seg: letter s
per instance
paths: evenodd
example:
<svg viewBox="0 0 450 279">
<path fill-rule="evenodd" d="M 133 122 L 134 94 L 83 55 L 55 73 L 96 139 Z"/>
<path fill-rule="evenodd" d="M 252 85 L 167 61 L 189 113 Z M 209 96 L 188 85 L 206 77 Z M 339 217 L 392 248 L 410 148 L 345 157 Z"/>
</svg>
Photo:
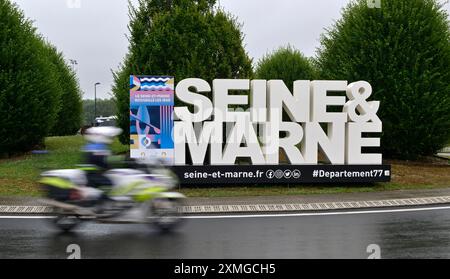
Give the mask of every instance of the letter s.
<svg viewBox="0 0 450 279">
<path fill-rule="evenodd" d="M 196 78 L 189 78 L 181 81 L 177 84 L 175 92 L 177 97 L 183 102 L 194 106 L 194 113 L 191 113 L 187 107 L 187 106 L 174 108 L 174 113 L 180 120 L 190 122 L 200 122 L 205 120 L 209 118 L 213 111 L 213 106 L 211 100 L 206 96 L 199 93 L 204 92 L 210 92 L 211 88 L 209 84 L 204 80 Z M 195 88 L 198 93 L 190 91 L 188 90 L 192 87 Z"/>
</svg>

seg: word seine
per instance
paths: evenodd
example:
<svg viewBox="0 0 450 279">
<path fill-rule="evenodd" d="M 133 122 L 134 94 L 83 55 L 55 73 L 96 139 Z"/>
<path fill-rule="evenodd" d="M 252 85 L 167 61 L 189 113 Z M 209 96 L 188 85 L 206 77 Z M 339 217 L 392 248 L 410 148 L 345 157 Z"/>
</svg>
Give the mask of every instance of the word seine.
<svg viewBox="0 0 450 279">
<path fill-rule="evenodd" d="M 186 162 L 186 145 L 188 146 L 193 165 L 204 165 L 208 147 L 210 165 L 233 165 L 238 157 L 249 157 L 254 165 L 278 165 L 280 148 L 284 150 L 290 164 L 317 164 L 319 147 L 330 164 L 382 164 L 382 154 L 362 153 L 362 147 L 380 147 L 380 138 L 363 137 L 363 133 L 382 132 L 382 123 L 376 114 L 379 107 L 379 101 L 367 101 L 373 91 L 371 85 L 365 81 L 360 81 L 349 84 L 345 81 L 336 81 L 320 80 L 314 81 L 302 80 L 294 81 L 292 93 L 281 80 L 217 79 L 213 81 L 212 101 L 202 93 L 211 92 L 211 87 L 205 80 L 194 78 L 181 80 L 177 85 L 175 92 L 180 100 L 193 106 L 193 113 L 186 106 L 173 108 L 177 120 L 174 124 L 175 164 L 183 166 Z M 247 111 L 231 111 L 230 106 L 250 107 Z M 331 112 L 326 109 L 330 106 L 339 107 L 338 112 Z M 291 121 L 283 121 L 283 111 L 286 112 Z M 250 90 L 248 95 L 242 94 L 242 90 Z M 224 124 L 232 127 L 224 132 Z M 338 91 L 347 93 L 339 96 Z M 280 131 L 284 136 L 280 138 Z"/>
</svg>

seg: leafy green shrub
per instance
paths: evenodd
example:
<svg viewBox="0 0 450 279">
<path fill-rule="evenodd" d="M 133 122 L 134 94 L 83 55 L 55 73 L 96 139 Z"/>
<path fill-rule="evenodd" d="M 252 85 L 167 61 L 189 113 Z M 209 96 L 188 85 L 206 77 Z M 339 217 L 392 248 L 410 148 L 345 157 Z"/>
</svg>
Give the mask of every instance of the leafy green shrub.
<svg viewBox="0 0 450 279">
<path fill-rule="evenodd" d="M 297 80 L 312 80 L 316 79 L 316 72 L 313 63 L 299 51 L 289 46 L 285 47 L 282 47 L 271 53 L 265 55 L 258 63 L 255 72 L 256 78 L 268 80 L 273 79 L 282 79 L 288 87 L 292 90 L 293 82 Z"/>
<path fill-rule="evenodd" d="M 450 135 L 450 36 L 448 15 L 436 0 L 382 0 L 380 8 L 369 7 L 366 0 L 359 0 L 350 3 L 344 10 L 342 16 L 321 40 L 322 46 L 318 53 L 317 65 L 320 69 L 321 79 L 341 79 L 350 81 L 365 80 L 371 83 L 374 91 L 372 99 L 382 101 L 378 114 L 383 122 L 382 146 L 384 154 L 390 157 L 409 159 L 414 159 L 421 155 L 430 155 L 448 143 Z"/>
</svg>

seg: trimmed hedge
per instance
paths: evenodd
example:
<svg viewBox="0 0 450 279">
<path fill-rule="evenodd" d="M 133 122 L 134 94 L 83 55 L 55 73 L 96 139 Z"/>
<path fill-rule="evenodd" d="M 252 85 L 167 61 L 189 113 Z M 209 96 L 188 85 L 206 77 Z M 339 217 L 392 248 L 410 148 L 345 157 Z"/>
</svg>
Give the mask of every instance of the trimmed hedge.
<svg viewBox="0 0 450 279">
<path fill-rule="evenodd" d="M 49 58 L 53 65 L 56 79 L 60 90 L 59 95 L 60 108 L 57 117 L 50 134 L 53 136 L 61 136 L 74 135 L 80 128 L 82 124 L 82 95 L 77 78 L 73 70 L 67 64 L 62 53 L 58 51 L 54 46 L 47 45 Z"/>
<path fill-rule="evenodd" d="M 17 7 L 8 0 L 0 0 L 0 137 L 0 156 L 10 155 L 25 152 L 43 144 L 44 137 L 51 135 L 67 135 L 74 134 L 80 128 L 81 116 L 81 93 L 74 73 L 67 65 L 62 54 L 40 36 L 32 26 L 32 24 Z"/>
<path fill-rule="evenodd" d="M 32 149 L 36 145 L 41 144 L 55 122 L 59 106 L 58 84 L 55 80 L 51 62 L 47 58 L 42 39 L 38 36 L 30 21 L 25 18 L 21 11 L 7 0 L 0 0 L 0 123 L 0 154 L 12 154 Z"/>
</svg>

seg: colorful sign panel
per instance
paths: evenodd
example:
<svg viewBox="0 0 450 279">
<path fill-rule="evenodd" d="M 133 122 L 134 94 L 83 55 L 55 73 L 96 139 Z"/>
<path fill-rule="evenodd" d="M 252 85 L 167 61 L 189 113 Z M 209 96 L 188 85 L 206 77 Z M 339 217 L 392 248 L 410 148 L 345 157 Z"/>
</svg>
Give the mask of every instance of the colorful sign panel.
<svg viewBox="0 0 450 279">
<path fill-rule="evenodd" d="M 172 138 L 174 121 L 173 120 L 174 98 L 174 78 L 171 76 L 136 76 L 132 75 L 130 78 L 130 154 L 132 158 L 139 159 L 148 162 L 153 162 L 156 160 L 160 160 L 169 165 L 174 164 L 174 143 Z"/>
</svg>

